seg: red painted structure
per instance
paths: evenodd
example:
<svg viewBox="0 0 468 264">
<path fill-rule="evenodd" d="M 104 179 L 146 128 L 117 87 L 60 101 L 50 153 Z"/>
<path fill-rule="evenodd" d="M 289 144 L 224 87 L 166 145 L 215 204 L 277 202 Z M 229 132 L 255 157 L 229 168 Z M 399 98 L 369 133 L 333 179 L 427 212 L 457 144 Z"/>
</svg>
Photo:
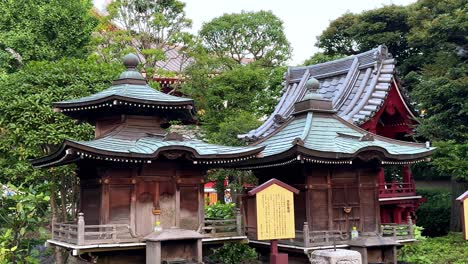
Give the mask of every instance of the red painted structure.
<svg viewBox="0 0 468 264">
<path fill-rule="evenodd" d="M 381 170 L 378 181 L 379 185 L 379 199 L 381 206 L 380 211 L 382 223 L 395 223 L 400 224 L 404 223 L 409 215 L 412 219 L 416 219 L 415 211 L 424 200 L 421 196 L 416 196 L 415 182 L 408 164 L 401 167 L 402 178 L 401 182 L 392 181 L 386 183 L 384 169 Z M 395 80 L 391 85 L 389 92 L 384 104 L 378 112 L 369 120 L 360 126 L 362 128 L 376 134 L 395 139 L 403 140 L 409 135 L 413 134 L 413 129 L 417 124 L 415 117 L 404 101 Z"/>
</svg>

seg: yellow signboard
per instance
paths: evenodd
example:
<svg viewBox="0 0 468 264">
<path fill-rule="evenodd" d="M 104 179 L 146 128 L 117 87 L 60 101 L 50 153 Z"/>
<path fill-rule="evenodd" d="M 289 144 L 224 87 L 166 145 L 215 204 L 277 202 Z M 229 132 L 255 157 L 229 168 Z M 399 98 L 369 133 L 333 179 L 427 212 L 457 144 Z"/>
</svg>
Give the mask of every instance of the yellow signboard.
<svg viewBox="0 0 468 264">
<path fill-rule="evenodd" d="M 272 184 L 256 194 L 256 204 L 257 226 L 257 240 L 265 240 L 284 239 L 295 238 L 294 206 L 293 192 L 276 184 Z"/>
</svg>

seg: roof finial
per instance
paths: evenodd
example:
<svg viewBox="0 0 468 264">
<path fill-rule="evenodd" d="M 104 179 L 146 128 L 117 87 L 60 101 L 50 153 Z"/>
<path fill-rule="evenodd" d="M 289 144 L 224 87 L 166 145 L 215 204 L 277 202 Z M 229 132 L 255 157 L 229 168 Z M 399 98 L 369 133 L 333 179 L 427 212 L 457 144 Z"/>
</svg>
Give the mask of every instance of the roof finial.
<svg viewBox="0 0 468 264">
<path fill-rule="evenodd" d="M 130 53 L 126 55 L 125 55 L 123 59 L 123 63 L 125 67 L 129 70 L 135 70 L 137 67 L 139 63 L 139 59 L 138 59 L 137 55 L 133 54 L 134 53 Z"/>
<path fill-rule="evenodd" d="M 307 90 L 307 92 L 303 100 L 316 99 L 323 99 L 321 95 L 317 92 L 320 86 L 320 84 L 318 80 L 312 77 L 305 83 L 305 86 Z"/>
</svg>

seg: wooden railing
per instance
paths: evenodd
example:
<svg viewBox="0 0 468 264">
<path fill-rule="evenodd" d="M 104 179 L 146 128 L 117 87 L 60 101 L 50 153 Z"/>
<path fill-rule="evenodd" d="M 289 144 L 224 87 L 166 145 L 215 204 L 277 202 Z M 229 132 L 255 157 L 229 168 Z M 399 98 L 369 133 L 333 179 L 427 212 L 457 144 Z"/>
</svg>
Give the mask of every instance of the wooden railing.
<svg viewBox="0 0 468 264">
<path fill-rule="evenodd" d="M 307 222 L 305 222 L 303 228 L 303 234 L 304 247 L 319 246 L 330 246 L 336 244 L 336 245 L 341 244 L 345 244 L 349 238 L 348 237 L 348 233 L 343 231 L 337 230 L 309 231 L 309 227 Z"/>
<path fill-rule="evenodd" d="M 306 221 L 303 226 L 303 230 L 295 230 L 295 238 L 291 239 L 279 240 L 278 243 L 281 244 L 298 246 L 305 247 L 330 246 L 335 245 L 344 244 L 349 240 L 347 232 L 336 230 L 310 231 L 309 227 Z M 247 234 L 250 239 L 256 239 L 257 235 L 257 228 L 255 227 L 248 226 L 245 228 Z"/>
<path fill-rule="evenodd" d="M 409 239 L 413 239 L 414 237 L 414 228 L 411 217 L 408 217 L 408 223 L 406 224 L 393 224 L 385 223 L 381 224 L 381 233 L 383 237 L 392 237 L 397 240 Z"/>
<path fill-rule="evenodd" d="M 77 224 L 69 223 L 56 223 L 53 219 L 52 224 L 52 239 L 58 241 L 65 242 L 71 244 L 80 245 L 103 244 L 133 242 L 138 241 L 137 237 L 133 232 L 129 225 L 125 224 L 88 225 L 85 225 L 84 217 L 83 213 L 79 213 Z"/>
<path fill-rule="evenodd" d="M 398 197 L 415 195 L 416 193 L 414 183 L 410 183 L 390 182 L 392 183 L 379 184 L 379 198 L 385 198 Z"/>
<path fill-rule="evenodd" d="M 244 235 L 244 232 L 242 228 L 241 217 L 240 213 L 237 209 L 235 219 L 227 219 L 205 218 L 204 224 L 201 228 L 201 233 L 205 234 L 211 237 L 222 237 L 235 236 Z"/>
</svg>

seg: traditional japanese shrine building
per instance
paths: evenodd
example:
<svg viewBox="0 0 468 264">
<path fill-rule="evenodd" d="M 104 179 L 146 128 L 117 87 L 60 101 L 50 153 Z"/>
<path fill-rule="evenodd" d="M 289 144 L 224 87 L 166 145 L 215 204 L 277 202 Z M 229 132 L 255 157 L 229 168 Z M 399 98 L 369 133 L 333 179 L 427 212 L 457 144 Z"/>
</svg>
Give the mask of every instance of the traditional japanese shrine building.
<svg viewBox="0 0 468 264">
<path fill-rule="evenodd" d="M 77 165 L 77 176 L 80 180 L 80 213 L 76 223 L 52 223 L 52 237 L 47 243 L 72 250 L 75 256 L 83 253 L 105 251 L 144 248 L 147 240 L 158 245 L 152 248 L 160 260 L 201 260 L 201 233 L 213 234 L 217 231 L 204 216 L 203 183 L 207 168 L 256 157 L 264 147 L 231 147 L 209 144 L 165 131 L 171 120 L 179 120 L 185 124 L 194 122 L 194 108 L 192 99 L 172 96 L 157 91 L 149 87 L 145 79 L 137 70 L 138 58 L 131 54 L 123 58 L 126 69 L 109 89 L 86 97 L 54 103 L 55 110 L 73 118 L 95 125 L 95 139 L 87 141 L 66 140 L 57 151 L 49 155 L 32 161 L 33 165 L 39 168 L 57 166 L 73 163 Z M 145 254 L 127 253 L 123 255 L 114 253 L 110 255 L 101 255 L 100 261 L 106 259 L 111 263 L 144 263 Z M 232 239 L 245 237 L 240 228 L 240 217 L 237 219 L 218 221 L 218 225 L 229 224 L 234 226 L 216 234 Z M 161 234 L 152 234 L 156 221 L 160 222 L 163 229 Z"/>
<path fill-rule="evenodd" d="M 275 178 L 294 187 L 301 191 L 295 197 L 295 217 L 296 239 L 278 242 L 283 250 L 297 250 L 308 253 L 322 246 L 329 246 L 334 243 L 360 251 L 363 255 L 363 263 L 396 263 L 394 246 L 403 239 L 412 238 L 412 224 L 401 225 L 397 234 L 395 226 L 382 226 L 380 220 L 379 189 L 378 178 L 383 167 L 392 164 L 409 164 L 425 161 L 434 149 L 423 144 L 401 141 L 373 134 L 341 118 L 333 106 L 333 101 L 316 92 L 320 84 L 315 78 L 308 78 L 304 83 L 305 89 L 310 91 L 294 104 L 289 117 L 251 146 L 264 147 L 263 158 L 247 160 L 237 163 L 235 167 L 252 170 L 261 183 Z M 256 217 L 256 206 L 252 199 L 247 198 L 243 201 L 246 231 L 252 243 L 261 244 L 265 242 L 255 241 L 257 228 Z M 364 239 L 351 242 L 349 234 L 355 226 Z"/>
<path fill-rule="evenodd" d="M 306 93 L 305 83 L 311 78 L 317 79 L 320 84 L 318 91 L 324 98 L 331 101 L 332 108 L 340 118 L 372 133 L 399 140 L 409 140 L 417 123 L 414 114 L 408 106 L 402 94 L 395 72 L 395 61 L 388 52 L 384 45 L 377 48 L 363 53 L 337 60 L 309 66 L 299 67 L 289 67 L 284 76 L 284 87 L 282 96 L 274 111 L 266 121 L 258 128 L 238 137 L 254 142 L 258 141 L 270 135 L 285 122 L 291 118 L 294 111 L 294 104 L 303 99 Z M 415 219 L 415 212 L 421 201 L 421 196 L 416 195 L 415 185 L 409 166 L 402 164 L 401 169 L 402 180 L 385 180 L 384 169 L 379 172 L 378 182 L 381 219 L 382 223 L 403 223 L 408 215 Z"/>
</svg>

